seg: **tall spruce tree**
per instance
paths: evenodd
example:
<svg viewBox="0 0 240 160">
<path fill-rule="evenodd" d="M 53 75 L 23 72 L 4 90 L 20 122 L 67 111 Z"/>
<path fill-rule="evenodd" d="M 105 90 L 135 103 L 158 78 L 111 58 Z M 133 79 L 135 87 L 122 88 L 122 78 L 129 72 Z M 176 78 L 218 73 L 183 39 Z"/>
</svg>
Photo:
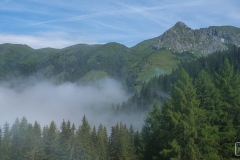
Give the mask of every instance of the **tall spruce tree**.
<svg viewBox="0 0 240 160">
<path fill-rule="evenodd" d="M 108 154 L 109 159 L 118 159 L 120 153 L 119 148 L 119 125 L 117 122 L 116 126 L 112 126 L 111 129 L 111 133 L 109 139 L 109 152 L 108 150 L 109 156 Z"/>
<path fill-rule="evenodd" d="M 88 122 L 85 115 L 84 116 L 82 120 L 82 123 L 78 130 L 77 129 L 76 138 L 76 149 L 75 156 L 73 156 L 77 159 L 84 159 L 88 160 L 89 159 L 93 159 L 94 154 L 93 149 L 93 142 L 91 136 L 91 127 Z"/>
<path fill-rule="evenodd" d="M 57 160 L 59 159 L 58 152 L 59 145 L 58 142 L 58 130 L 56 125 L 54 121 L 51 122 L 49 127 L 47 126 L 46 125 L 43 129 L 43 134 L 44 150 L 47 157 L 47 159 L 52 160 Z"/>
<path fill-rule="evenodd" d="M 143 156 L 141 150 L 142 152 L 142 147 L 141 149 L 142 145 L 142 142 L 141 135 L 138 130 L 135 132 L 134 133 L 134 141 L 135 151 L 137 158 L 137 159 L 141 159 Z"/>
<path fill-rule="evenodd" d="M 235 142 L 239 136 L 238 134 L 239 132 L 239 122 L 238 117 L 240 113 L 239 111 L 240 107 L 240 85 L 239 80 L 240 82 L 239 74 L 234 73 L 234 70 L 232 65 L 230 64 L 228 59 L 225 59 L 224 63 L 220 67 L 219 71 L 215 75 L 216 85 L 220 92 L 220 96 L 221 104 L 218 108 L 220 120 L 219 125 L 218 123 L 219 128 L 220 146 L 221 146 L 219 152 L 221 152 L 222 157 L 225 158 L 230 158 L 232 154 L 233 152 L 234 154 L 234 147 L 233 142 Z"/>
<path fill-rule="evenodd" d="M 164 104 L 162 108 L 162 120 L 160 121 L 161 125 L 161 137 L 162 141 L 161 144 L 164 149 L 160 151 L 160 155 L 167 159 L 199 159 L 199 151 L 197 146 L 195 142 L 197 138 L 197 130 L 195 122 L 197 118 L 195 113 L 199 104 L 196 95 L 196 90 L 192 84 L 192 80 L 184 69 L 181 69 L 178 74 L 177 81 L 173 86 L 171 93 L 171 98 L 167 100 Z"/>
<path fill-rule="evenodd" d="M 3 135 L 1 127 L 0 128 L 0 157 L 2 160 L 3 153 L 4 155 L 3 150 Z"/>
<path fill-rule="evenodd" d="M 20 122 L 18 118 L 16 118 L 16 121 L 15 119 L 14 123 L 11 128 L 11 133 L 12 137 L 11 140 L 10 144 L 11 142 L 10 153 L 11 151 L 10 156 L 11 154 L 10 159 L 15 159 L 17 160 L 23 158 L 19 156 L 21 155 L 20 154 L 22 153 L 22 143 L 19 130 L 20 126 Z"/>
<path fill-rule="evenodd" d="M 70 159 L 68 158 L 73 156 L 71 154 L 70 156 L 71 150 L 72 140 L 70 140 L 74 137 L 72 137 L 71 124 L 69 120 L 68 119 L 67 124 L 64 119 L 63 121 L 60 128 L 62 130 L 59 133 L 59 140 L 58 138 L 59 144 L 59 154 L 62 160 L 63 159 Z"/>
<path fill-rule="evenodd" d="M 208 73 L 202 70 L 199 74 L 197 79 L 195 80 L 195 84 L 197 91 L 197 97 L 199 101 L 199 106 L 196 111 L 197 117 L 196 121 L 198 136 L 196 140 L 196 144 L 198 145 L 200 156 L 199 158 L 204 159 L 220 159 L 218 151 L 219 147 L 218 127 L 216 126 L 219 120 L 218 115 L 217 109 L 220 104 L 220 95 L 218 91 L 214 85 Z"/>
<path fill-rule="evenodd" d="M 6 122 L 3 129 L 3 134 L 4 132 L 3 136 L 2 145 L 1 151 L 2 149 L 1 158 L 1 159 L 8 160 L 10 159 L 10 147 L 11 143 L 10 145 L 11 137 L 10 128 L 8 123 Z"/>
<path fill-rule="evenodd" d="M 120 122 L 119 124 L 117 123 L 118 124 L 114 127 L 113 125 L 111 132 L 109 143 L 109 159 L 123 160 L 124 159 L 129 160 L 136 159 L 135 151 L 134 147 L 134 143 L 135 142 L 131 141 L 130 133 L 128 131 L 127 127 Z"/>
<path fill-rule="evenodd" d="M 73 123 L 71 127 L 71 132 L 68 143 L 69 151 L 69 158 L 67 159 L 71 160 L 75 160 L 75 157 L 74 156 L 76 151 L 75 142 L 75 133 L 76 129 L 74 123 Z M 70 124 L 70 121 L 68 121 L 68 124 Z"/>
<path fill-rule="evenodd" d="M 120 155 L 119 159 L 133 160 L 136 159 L 135 153 L 134 142 L 132 141 L 132 137 L 131 137 L 126 125 L 125 125 L 120 122 L 119 131 L 119 148 L 120 154 L 118 155 Z"/>
<path fill-rule="evenodd" d="M 153 108 L 151 112 L 150 112 L 145 120 L 145 124 L 143 126 L 141 133 L 141 139 L 142 137 L 141 143 L 137 142 L 140 148 L 140 150 L 142 153 L 142 159 L 150 159 L 159 158 L 159 153 L 162 149 L 161 146 L 161 142 L 159 138 L 160 133 L 160 129 L 161 113 L 160 109 L 157 104 L 157 102 L 155 102 L 153 106 Z"/>
<path fill-rule="evenodd" d="M 104 160 L 108 159 L 108 137 L 106 127 L 104 127 L 101 123 L 98 128 L 96 140 L 97 140 L 96 145 L 96 155 L 97 159 L 102 160 Z"/>
<path fill-rule="evenodd" d="M 44 153 L 44 148 L 42 139 L 41 128 L 39 123 L 35 122 L 33 127 L 32 124 L 28 124 L 27 137 L 27 148 L 26 157 L 30 159 L 42 159 L 46 158 L 45 151 Z"/>
<path fill-rule="evenodd" d="M 130 149 L 133 149 L 129 152 L 132 152 L 132 154 L 136 154 L 136 151 L 134 141 L 134 129 L 132 124 L 131 124 L 128 131 L 129 135 L 130 143 L 131 147 L 130 145 Z"/>
<path fill-rule="evenodd" d="M 93 151 L 92 149 L 94 157 L 96 157 L 97 149 L 97 133 L 95 125 L 94 125 L 92 130 L 91 133 L 91 137 L 93 144 Z"/>
</svg>

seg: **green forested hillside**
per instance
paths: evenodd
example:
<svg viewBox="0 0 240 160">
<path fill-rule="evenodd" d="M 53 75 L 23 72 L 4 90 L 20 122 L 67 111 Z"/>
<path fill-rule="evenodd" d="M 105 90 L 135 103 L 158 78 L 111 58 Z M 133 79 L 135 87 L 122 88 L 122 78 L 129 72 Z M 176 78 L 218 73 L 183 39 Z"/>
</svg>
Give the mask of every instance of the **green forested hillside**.
<svg viewBox="0 0 240 160">
<path fill-rule="evenodd" d="M 18 78 L 22 78 L 30 76 L 35 76 L 39 79 L 49 79 L 57 83 L 60 83 L 68 81 L 73 82 L 88 82 L 100 78 L 109 77 L 120 80 L 128 89 L 134 91 L 136 88 L 132 86 L 137 83 L 139 88 L 143 82 L 149 80 L 152 76 L 171 73 L 172 69 L 177 67 L 180 63 L 196 58 L 197 56 L 190 53 L 185 54 L 183 53 L 174 53 L 167 49 L 157 50 L 151 49 L 144 51 L 136 50 L 117 43 L 109 43 L 102 45 L 89 45 L 81 44 L 61 49 L 44 48 L 35 50 L 25 45 L 4 44 L 0 45 L 0 69 L 1 71 L 0 80 L 9 80 Z"/>
<path fill-rule="evenodd" d="M 183 67 L 173 73 L 175 78 L 170 88 L 169 97 L 163 103 L 160 108 L 156 101 L 152 109 L 145 120 L 145 123 L 141 131 L 135 131 L 132 126 L 128 127 L 120 122 L 111 128 L 110 136 L 108 135 L 105 127 L 100 124 L 97 129 L 95 126 L 90 126 L 85 115 L 82 120 L 82 124 L 78 127 L 69 121 L 63 121 L 58 128 L 53 120 L 49 126 L 44 126 L 41 128 L 39 123 L 35 122 L 34 124 L 29 123 L 25 117 L 20 120 L 17 118 L 12 126 L 6 123 L 0 130 L 0 159 L 46 159 L 50 160 L 55 159 L 124 159 L 211 159 L 230 159 L 234 158 L 235 148 L 234 144 L 240 140 L 240 123 L 239 119 L 240 109 L 240 77 L 239 68 L 235 65 L 240 59 L 240 54 L 239 50 L 233 50 L 230 54 L 222 53 L 217 53 L 212 55 L 220 58 L 215 60 L 219 64 L 214 74 L 210 74 L 208 68 L 202 68 L 196 77 L 192 76 Z M 204 62 L 212 61 L 212 57 L 207 57 Z M 231 56 L 239 58 L 233 62 Z M 145 86 L 152 82 L 151 79 Z M 229 59 L 225 57 L 229 55 Z"/>
<path fill-rule="evenodd" d="M 169 94 L 171 90 L 171 85 L 177 81 L 177 76 L 180 70 L 176 69 L 170 74 L 162 75 L 153 77 L 146 83 L 144 82 L 139 90 L 135 92 L 133 96 L 126 102 L 124 102 L 120 108 L 128 113 L 132 111 L 134 112 L 141 110 L 148 110 L 151 105 L 152 105 L 154 100 L 157 100 L 161 104 L 165 98 L 169 97 Z M 219 68 L 226 58 L 233 65 L 234 71 L 238 71 L 240 68 L 240 51 L 239 47 L 234 46 L 231 50 L 223 52 L 216 52 L 208 56 L 203 56 L 197 59 L 191 61 L 187 61 L 179 64 L 179 68 L 184 68 L 187 72 L 192 78 L 197 78 L 201 70 L 205 70 L 209 74 L 213 76 L 218 72 Z"/>
<path fill-rule="evenodd" d="M 53 79 L 59 82 L 68 81 L 76 82 L 89 72 L 93 70 L 107 72 L 108 75 L 114 77 L 126 77 L 127 68 L 129 68 L 128 59 L 128 57 L 131 62 L 131 57 L 127 56 L 127 47 L 119 44 L 113 43 L 102 45 L 77 45 L 65 48 L 60 50 L 47 48 L 43 49 L 35 50 L 25 46 L 19 45 L 3 44 L 0 49 L 1 55 L 0 59 L 1 61 L 1 69 L 3 70 L 1 78 L 2 79 L 10 77 L 22 77 L 36 74 L 36 73 L 40 75 L 40 77 Z"/>
</svg>

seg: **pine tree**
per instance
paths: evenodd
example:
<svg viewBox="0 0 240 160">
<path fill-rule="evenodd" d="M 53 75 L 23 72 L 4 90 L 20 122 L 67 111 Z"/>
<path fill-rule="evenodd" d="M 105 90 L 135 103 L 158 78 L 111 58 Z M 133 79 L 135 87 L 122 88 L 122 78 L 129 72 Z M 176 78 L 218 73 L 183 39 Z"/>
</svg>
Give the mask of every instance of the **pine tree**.
<svg viewBox="0 0 240 160">
<path fill-rule="evenodd" d="M 139 131 L 136 131 L 134 134 L 134 146 L 136 155 L 136 159 L 139 159 L 143 157 L 141 150 L 142 152 L 142 148 L 140 147 L 144 146 L 142 144 L 141 133 L 140 135 Z"/>
<path fill-rule="evenodd" d="M 28 125 L 31 125 L 28 122 L 26 117 L 23 117 L 20 121 L 19 127 L 19 131 L 20 145 L 21 143 L 20 147 L 21 151 L 19 155 L 19 158 L 23 159 L 24 158 L 25 158 L 26 153 L 29 149 L 29 143 L 28 139 L 29 127 L 33 127 Z"/>
<path fill-rule="evenodd" d="M 19 148 L 20 144 L 20 140 L 18 132 L 19 128 L 19 119 L 17 118 L 11 128 L 11 133 L 12 137 L 11 140 L 10 144 L 11 142 L 10 155 L 11 155 L 10 159 L 16 159 L 14 158 L 19 159 L 17 158 L 18 156 L 19 151 L 20 153 Z"/>
<path fill-rule="evenodd" d="M 219 152 L 220 152 L 223 158 L 230 158 L 230 154 L 234 152 L 234 148 L 231 143 L 236 141 L 238 136 L 239 121 L 237 117 L 238 117 L 240 113 L 239 108 L 240 110 L 240 85 L 239 80 L 240 82 L 239 74 L 235 74 L 234 71 L 233 66 L 231 66 L 227 58 L 224 62 L 220 67 L 219 72 L 215 74 L 216 78 L 216 85 L 220 92 L 221 97 L 220 95 L 221 104 L 218 109 L 219 113 L 220 121 L 218 125 L 219 125 L 219 130 L 220 144 L 221 148 Z"/>
<path fill-rule="evenodd" d="M 98 156 L 96 155 L 97 149 L 97 133 L 95 125 L 94 124 L 91 134 L 91 139 L 93 143 L 93 151 L 92 149 L 93 153 L 93 157 L 94 157 Z"/>
<path fill-rule="evenodd" d="M 0 157 L 2 160 L 3 153 L 4 155 L 3 148 L 3 135 L 1 127 L 0 128 Z"/>
<path fill-rule="evenodd" d="M 82 124 L 79 128 L 76 134 L 76 152 L 74 157 L 77 159 L 92 159 L 93 157 L 93 142 L 91 138 L 91 128 L 87 120 L 85 114 L 82 120 Z"/>
<path fill-rule="evenodd" d="M 26 151 L 24 147 L 26 145 L 27 125 L 28 127 L 27 121 L 25 117 L 24 116 L 22 120 L 21 118 L 21 123 L 18 118 L 17 118 L 12 126 L 11 131 L 12 138 L 11 141 L 10 155 L 11 155 L 10 159 L 12 159 L 19 160 L 24 158 L 25 152 Z"/>
<path fill-rule="evenodd" d="M 71 132 L 68 143 L 69 143 L 68 146 L 70 147 L 69 150 L 69 158 L 67 159 L 71 160 L 74 160 L 75 159 L 74 155 L 76 150 L 75 147 L 75 131 L 76 129 L 74 123 L 73 123 L 71 128 Z"/>
<path fill-rule="evenodd" d="M 1 159 L 8 160 L 10 159 L 10 147 L 11 135 L 10 131 L 9 124 L 6 122 L 3 129 L 3 134 L 4 132 L 2 143 L 3 146 L 1 150 L 2 150 L 1 157 Z"/>
<path fill-rule="evenodd" d="M 218 129 L 217 125 L 219 120 L 218 118 L 218 114 L 217 109 L 220 104 L 220 96 L 218 91 L 214 85 L 210 77 L 206 72 L 202 70 L 198 76 L 198 77 L 195 82 L 197 97 L 200 103 L 198 108 L 196 112 L 198 119 L 197 117 L 196 121 L 198 136 L 196 142 L 198 146 L 200 154 L 200 158 L 203 159 L 220 159 L 218 151 L 219 148 L 218 143 L 219 145 Z"/>
<path fill-rule="evenodd" d="M 119 138 L 119 159 L 124 159 L 128 160 L 126 159 L 132 160 L 136 158 L 135 156 L 134 143 L 131 138 L 130 135 L 130 134 L 126 126 L 127 125 L 124 125 L 120 122 L 118 138 Z"/>
<path fill-rule="evenodd" d="M 109 159 L 108 158 L 108 137 L 106 127 L 103 127 L 103 126 L 101 123 L 98 128 L 96 140 L 96 159 L 103 160 Z"/>
<path fill-rule="evenodd" d="M 135 132 L 134 131 L 133 125 L 131 124 L 128 131 L 129 136 L 128 137 L 129 141 L 128 139 L 129 143 L 129 146 L 128 153 L 129 151 L 128 155 L 129 153 L 129 158 L 132 159 L 137 159 L 136 151 L 134 139 Z"/>
<path fill-rule="evenodd" d="M 59 139 L 58 137 L 59 147 L 59 154 L 62 160 L 63 159 L 74 159 L 75 145 L 75 141 L 74 143 L 75 137 L 75 127 L 74 123 L 71 127 L 71 123 L 68 119 L 67 124 L 63 119 L 63 121 L 60 128 L 62 130 L 59 133 Z"/>
<path fill-rule="evenodd" d="M 71 128 L 70 130 L 71 125 L 69 121 L 68 122 L 67 124 L 64 119 L 63 121 L 60 128 L 61 129 L 59 135 L 59 140 L 58 138 L 59 144 L 59 148 L 60 146 L 59 152 L 60 158 L 63 159 L 67 159 L 69 156 L 70 152 L 69 149 L 70 151 L 70 147 L 69 145 L 71 144 L 67 143 L 70 141 L 71 133 Z"/>
<path fill-rule="evenodd" d="M 57 160 L 59 159 L 58 154 L 58 150 L 59 146 L 58 141 L 58 130 L 56 125 L 54 121 L 53 120 L 50 124 L 50 127 L 46 126 L 43 129 L 43 134 L 44 150 L 47 157 L 47 159 L 52 160 Z"/>
<path fill-rule="evenodd" d="M 143 126 L 141 133 L 142 140 L 140 148 L 141 148 L 140 150 L 142 153 L 142 158 L 145 159 L 153 159 L 159 157 L 159 153 L 161 150 L 161 143 L 159 138 L 160 132 L 160 131 L 161 112 L 157 104 L 157 102 L 155 102 L 153 106 L 153 108 L 151 112 L 150 112 L 145 120 L 145 124 Z"/>
<path fill-rule="evenodd" d="M 112 126 L 111 129 L 111 133 L 109 139 L 109 159 L 118 159 L 120 151 L 119 150 L 119 135 L 118 137 L 119 133 L 119 125 L 117 122 L 116 126 Z"/>
<path fill-rule="evenodd" d="M 41 129 L 40 125 L 36 122 L 35 122 L 33 127 L 32 124 L 29 123 L 27 129 L 27 133 L 26 152 L 25 157 L 31 159 L 42 159 L 46 158 L 46 156 L 44 152 L 44 148 L 42 139 L 41 130 Z"/>
<path fill-rule="evenodd" d="M 25 158 L 35 159 L 35 155 L 34 144 L 35 143 L 34 138 L 33 128 L 32 124 L 28 124 L 27 129 L 26 142 L 25 146 L 26 144 L 26 153 L 24 154 Z"/>
<path fill-rule="evenodd" d="M 109 149 L 110 149 L 109 154 L 109 159 L 113 159 L 120 160 L 124 159 L 128 160 L 136 159 L 134 144 L 135 143 L 131 140 L 131 136 L 125 124 L 124 126 L 120 121 L 120 124 L 118 124 L 114 127 L 112 127 L 112 131 L 110 136 Z"/>
<path fill-rule="evenodd" d="M 233 86 L 235 89 L 235 94 L 233 102 L 234 110 L 232 111 L 234 119 L 233 122 L 233 124 L 236 129 L 237 135 L 236 133 L 235 141 L 238 142 L 240 141 L 240 117 L 239 119 L 240 111 L 240 101 L 239 103 L 240 99 L 240 70 L 238 70 L 235 74 L 235 76 L 233 78 Z M 240 48 L 239 51 L 240 53 Z"/>
<path fill-rule="evenodd" d="M 197 131 L 195 121 L 197 118 L 195 114 L 197 108 L 199 103 L 196 97 L 196 91 L 192 83 L 192 80 L 184 69 L 181 69 L 178 74 L 178 78 L 177 82 L 173 86 L 171 93 L 171 98 L 166 101 L 163 106 L 162 109 L 161 131 L 161 138 L 162 140 L 161 144 L 164 149 L 160 152 L 161 156 L 165 157 L 167 159 L 173 158 L 174 159 L 198 159 L 199 155 L 198 147 L 196 146 L 195 142 L 197 138 Z"/>
</svg>

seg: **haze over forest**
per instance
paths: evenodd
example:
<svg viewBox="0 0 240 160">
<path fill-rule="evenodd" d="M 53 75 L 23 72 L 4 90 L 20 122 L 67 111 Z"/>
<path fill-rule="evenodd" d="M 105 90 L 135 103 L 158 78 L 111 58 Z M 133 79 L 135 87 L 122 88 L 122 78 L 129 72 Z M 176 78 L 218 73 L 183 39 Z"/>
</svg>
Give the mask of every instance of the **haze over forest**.
<svg viewBox="0 0 240 160">
<path fill-rule="evenodd" d="M 177 157 L 181 159 L 216 159 L 234 157 L 234 143 L 238 141 L 240 124 L 238 119 L 240 100 L 239 72 L 240 52 L 239 46 L 240 42 L 240 29 L 232 26 L 212 27 L 194 31 L 182 22 L 177 22 L 175 25 L 158 37 L 144 41 L 130 48 L 117 43 L 112 43 L 93 45 L 80 44 L 62 49 L 51 49 L 47 48 L 36 50 L 25 45 L 7 44 L 0 45 L 0 66 L 1 74 L 0 95 L 1 117 L 0 142 L 2 150 L 0 154 L 4 159 L 20 159 L 26 158 L 53 159 L 109 159 L 113 158 L 120 159 L 151 159 L 155 157 L 166 159 Z M 206 144 L 212 150 L 205 151 Z M 180 151 L 175 151 L 175 147 L 180 147 Z M 195 45 L 190 41 L 195 38 Z M 213 141 L 207 144 L 209 138 Z"/>
<path fill-rule="evenodd" d="M 12 125 L 17 116 L 20 118 L 26 116 L 29 122 L 34 123 L 34 121 L 38 121 L 43 125 L 48 125 L 53 119 L 59 126 L 63 119 L 73 121 L 76 126 L 80 125 L 82 117 L 85 115 L 89 118 L 89 122 L 93 127 L 93 125 L 97 126 L 101 123 L 105 125 L 110 130 L 111 126 L 115 125 L 117 122 L 132 123 L 140 128 L 143 123 L 143 119 L 141 115 L 136 115 L 128 116 L 123 114 L 118 116 L 113 113 L 112 104 L 119 103 L 127 100 L 130 95 L 124 90 L 120 82 L 107 78 L 92 83 L 87 85 L 79 85 L 67 82 L 60 85 L 54 84 L 46 80 L 42 81 L 35 80 L 28 78 L 24 82 L 15 88 L 11 88 L 7 82 L 2 82 L 1 87 L 1 114 L 2 114 L 0 120 L 2 126 L 7 122 Z"/>
</svg>

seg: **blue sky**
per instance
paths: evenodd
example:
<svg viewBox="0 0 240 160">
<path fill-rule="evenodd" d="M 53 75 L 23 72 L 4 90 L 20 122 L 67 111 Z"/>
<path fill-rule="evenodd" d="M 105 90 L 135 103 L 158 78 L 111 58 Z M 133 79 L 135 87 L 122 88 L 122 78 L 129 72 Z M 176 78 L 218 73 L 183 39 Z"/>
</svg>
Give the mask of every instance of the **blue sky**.
<svg viewBox="0 0 240 160">
<path fill-rule="evenodd" d="M 0 44 L 5 43 L 26 44 L 34 48 L 43 48 L 47 47 L 62 48 L 72 45 L 81 43 L 94 44 L 98 43 L 117 42 L 130 47 L 144 40 L 156 37 L 162 34 L 171 27 L 178 21 L 182 21 L 192 29 L 204 28 L 210 26 L 217 26 L 228 25 L 240 27 L 240 0 L 145 0 L 124 0 L 120 1 L 106 0 L 90 0 L 86 1 L 80 0 L 0 0 Z"/>
</svg>

